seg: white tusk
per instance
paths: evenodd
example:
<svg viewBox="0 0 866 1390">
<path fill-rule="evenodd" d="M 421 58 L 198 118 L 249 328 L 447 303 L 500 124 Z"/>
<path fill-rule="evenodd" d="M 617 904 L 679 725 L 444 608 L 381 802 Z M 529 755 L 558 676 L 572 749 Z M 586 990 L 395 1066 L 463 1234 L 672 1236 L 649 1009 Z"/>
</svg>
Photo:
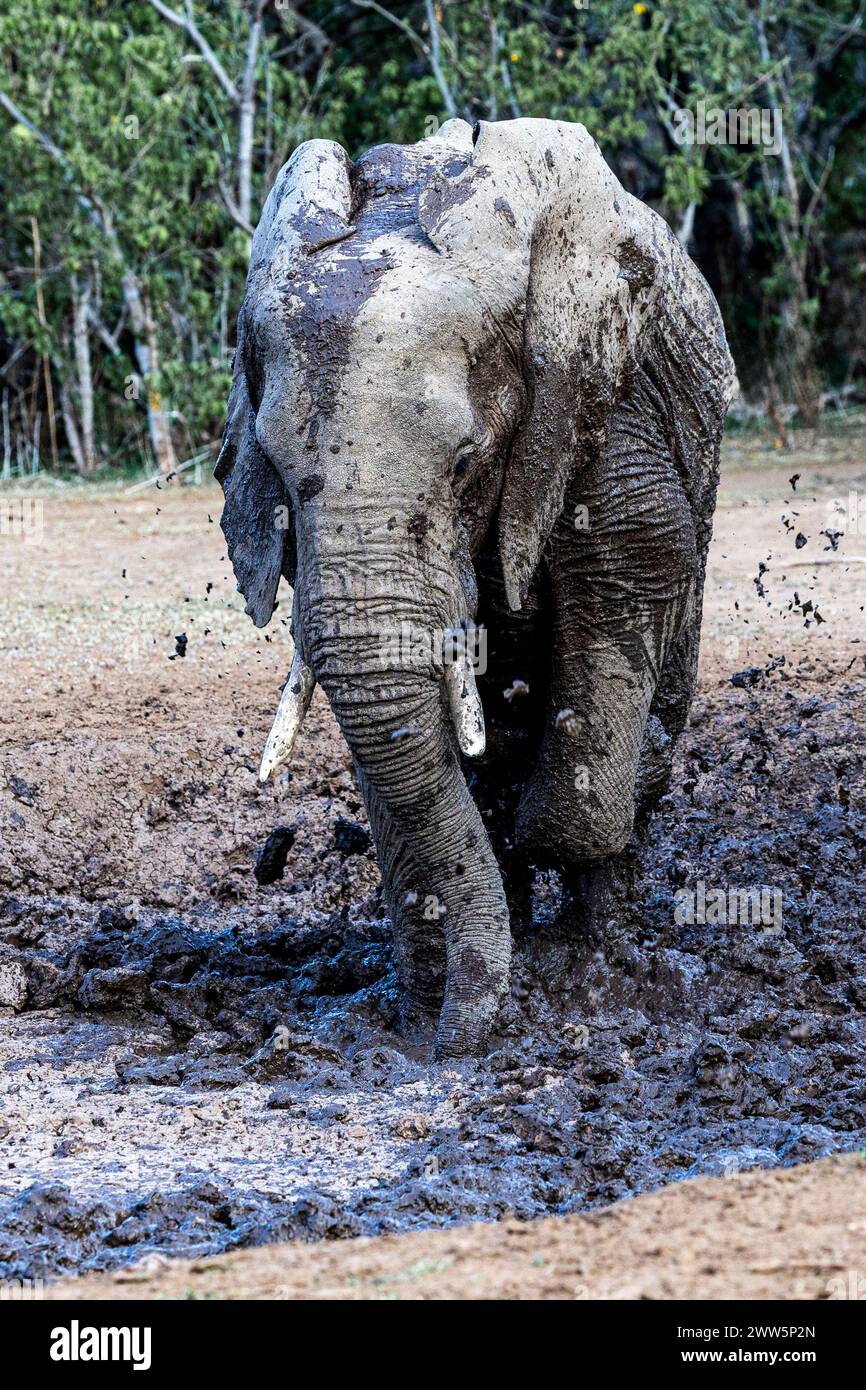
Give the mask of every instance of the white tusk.
<svg viewBox="0 0 866 1390">
<path fill-rule="evenodd" d="M 474 669 L 464 650 L 457 650 L 453 659 L 445 663 L 445 682 L 451 714 L 461 752 L 467 757 L 474 758 L 480 757 L 485 752 L 486 740 L 483 709 L 476 685 Z"/>
<path fill-rule="evenodd" d="M 271 775 L 283 771 L 287 766 L 295 740 L 303 722 L 315 689 L 315 677 L 300 655 L 296 647 L 290 675 L 283 690 L 272 728 L 268 737 L 262 758 L 259 774 L 260 781 L 265 782 Z"/>
</svg>

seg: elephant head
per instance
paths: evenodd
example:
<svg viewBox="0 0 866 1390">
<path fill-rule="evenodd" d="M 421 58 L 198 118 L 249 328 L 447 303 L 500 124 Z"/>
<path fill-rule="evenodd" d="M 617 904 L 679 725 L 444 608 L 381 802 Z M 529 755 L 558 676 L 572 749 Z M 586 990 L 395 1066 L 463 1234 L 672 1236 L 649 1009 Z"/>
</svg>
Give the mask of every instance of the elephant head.
<svg viewBox="0 0 866 1390">
<path fill-rule="evenodd" d="M 584 127 L 535 119 L 470 125 L 458 120 L 413 147 L 379 146 L 354 164 L 337 144 L 316 139 L 301 146 L 280 172 L 256 229 L 238 335 L 225 444 L 216 469 L 225 491 L 223 526 L 240 588 L 256 625 L 268 623 L 281 574 L 293 585 L 294 661 L 263 761 L 263 776 L 284 767 L 316 682 L 322 685 L 351 750 L 375 836 L 396 942 L 406 1014 L 442 1006 L 436 1042 L 440 1055 L 466 1054 L 483 1047 L 508 982 L 510 934 L 502 877 L 460 761 L 484 752 L 484 715 L 464 642 L 478 607 L 477 558 L 483 547 L 498 555 L 505 612 L 519 613 L 546 564 L 577 478 L 605 453 L 612 414 L 633 392 L 646 363 L 665 411 L 672 461 L 697 513 L 705 512 L 730 366 L 713 296 L 662 221 L 622 189 Z"/>
</svg>

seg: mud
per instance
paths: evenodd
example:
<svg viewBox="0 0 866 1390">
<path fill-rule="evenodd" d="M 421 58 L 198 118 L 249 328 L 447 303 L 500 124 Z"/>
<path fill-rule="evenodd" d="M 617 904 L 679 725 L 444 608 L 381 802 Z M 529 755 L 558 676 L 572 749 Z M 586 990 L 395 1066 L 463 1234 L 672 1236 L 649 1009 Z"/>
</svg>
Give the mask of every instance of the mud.
<svg viewBox="0 0 866 1390">
<path fill-rule="evenodd" d="M 109 1301 L 162 1299 L 371 1300 L 643 1300 L 843 1300 L 863 1298 L 862 1243 L 866 1222 L 866 1167 L 862 1155 L 848 1155 L 773 1171 L 755 1169 L 725 1179 L 707 1178 L 672 1185 L 603 1210 L 524 1222 L 514 1220 L 305 1245 L 278 1243 L 193 1261 L 152 1257 L 131 1268 L 63 1280 L 45 1288 L 47 1298 Z"/>
<path fill-rule="evenodd" d="M 862 811 L 862 713 L 857 688 L 841 681 L 805 698 L 775 671 L 758 694 L 733 688 L 701 701 L 679 760 L 677 784 L 656 819 L 624 898 L 594 940 L 570 940 L 556 914 L 556 884 L 544 879 L 536 899 L 537 930 L 518 948 L 511 995 L 493 1051 L 483 1062 L 435 1067 L 396 1035 L 396 989 L 387 920 L 247 923 L 243 908 L 168 915 L 133 907 L 102 907 L 84 938 L 66 946 L 67 906 L 7 897 L 2 912 L 0 978 L 18 1027 L 32 1010 L 41 1022 L 32 1053 L 6 1065 L 4 1111 L 13 1115 L 38 1074 L 68 1116 L 53 1135 L 50 1178 L 35 1136 L 20 1135 L 4 1175 L 0 1259 L 5 1274 L 18 1276 L 115 1267 L 156 1251 L 195 1255 L 276 1239 L 336 1237 L 590 1208 L 680 1177 L 794 1163 L 866 1145 L 866 947 L 859 921 L 866 829 Z M 781 918 L 768 924 L 677 925 L 673 894 L 703 877 L 709 884 L 772 885 L 781 895 Z M 134 1115 L 140 1139 L 108 1156 L 124 1114 Z M 84 1097 L 96 1113 L 76 1125 L 74 1105 Z M 225 1158 L 241 1135 L 247 1152 L 231 1164 Z M 189 1163 L 177 1163 L 181 1135 L 188 1135 Z M 8 1192 L 24 1174 L 34 1180 L 24 1192 Z M 342 1151 L 358 1144 L 354 1166 Z"/>
<path fill-rule="evenodd" d="M 254 636 L 225 578 L 221 608 L 206 585 L 228 574 L 210 516 L 216 499 L 178 496 L 154 526 L 142 504 L 70 503 L 50 554 L 12 557 L 57 604 L 42 611 L 21 591 L 22 618 L 9 610 L 16 581 L 5 574 L 7 632 L 25 634 L 4 673 L 3 750 L 6 773 L 0 887 L 0 1270 L 5 1277 L 74 1273 L 290 1239 L 311 1240 L 586 1210 L 690 1176 L 793 1164 L 866 1146 L 866 1005 L 863 648 L 857 568 L 786 571 L 774 527 L 791 489 L 760 475 L 768 498 L 754 514 L 723 501 L 710 563 L 701 690 L 676 757 L 672 790 L 651 822 L 639 858 L 588 935 L 562 922 L 555 879 L 538 877 L 533 929 L 516 943 L 512 989 L 491 1054 L 480 1062 L 431 1065 L 425 1038 L 408 1045 L 396 1031 L 396 989 L 389 927 L 346 750 L 318 696 L 291 782 L 257 790 L 253 771 L 282 677 L 279 659 Z M 675 893 L 704 887 L 766 888 L 772 921 L 679 924 Z M 86 546 L 106 579 L 97 612 L 71 559 Z M 809 519 L 805 482 L 797 491 L 798 527 L 815 538 L 821 527 Z M 130 559 L 142 553 L 146 530 L 152 561 L 137 585 Z M 828 617 L 820 626 L 793 604 L 794 589 Z M 169 663 L 178 631 L 188 634 L 187 657 Z M 759 557 L 768 564 L 763 598 L 752 585 Z M 171 577 L 157 596 L 151 574 Z"/>
</svg>

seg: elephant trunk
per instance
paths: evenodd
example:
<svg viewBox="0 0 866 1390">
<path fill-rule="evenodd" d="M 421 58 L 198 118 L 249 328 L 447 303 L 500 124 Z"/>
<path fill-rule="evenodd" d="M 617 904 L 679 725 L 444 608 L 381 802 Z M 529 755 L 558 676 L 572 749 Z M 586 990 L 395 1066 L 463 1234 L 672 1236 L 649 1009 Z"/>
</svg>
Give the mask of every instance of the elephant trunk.
<svg viewBox="0 0 866 1390">
<path fill-rule="evenodd" d="M 507 905 L 499 871 L 485 828 L 461 770 L 453 725 L 462 721 L 479 747 L 478 723 L 473 713 L 474 683 L 461 666 L 452 674 L 441 663 L 442 615 L 451 595 L 433 579 L 422 590 L 418 570 L 367 550 L 356 569 L 349 557 L 324 554 L 320 538 L 314 556 L 306 555 L 299 592 L 299 638 L 306 663 L 324 689 L 353 756 L 382 867 L 385 894 L 394 927 L 399 972 L 409 1018 L 442 1002 L 444 944 L 444 995 L 436 1037 L 439 1056 L 473 1055 L 484 1047 L 508 982 L 510 939 Z"/>
</svg>

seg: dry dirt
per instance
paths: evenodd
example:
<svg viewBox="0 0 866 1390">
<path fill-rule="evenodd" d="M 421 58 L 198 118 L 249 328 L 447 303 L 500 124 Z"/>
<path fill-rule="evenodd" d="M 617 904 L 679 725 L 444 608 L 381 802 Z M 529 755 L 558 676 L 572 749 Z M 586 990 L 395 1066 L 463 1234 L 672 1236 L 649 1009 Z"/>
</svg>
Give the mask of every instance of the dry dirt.
<svg viewBox="0 0 866 1390">
<path fill-rule="evenodd" d="M 628 1212 L 657 1212 L 661 1266 L 696 1271 L 707 1220 L 723 1245 L 730 1191 L 779 1205 L 781 1264 L 808 1231 L 786 1226 L 783 1204 L 803 1181 L 817 1206 L 833 1166 L 787 1174 L 790 1165 L 866 1146 L 866 943 L 863 938 L 866 448 L 861 435 L 839 432 L 782 454 L 758 444 L 728 446 L 708 578 L 700 691 L 670 792 L 654 818 L 618 913 L 600 941 L 566 944 L 549 931 L 554 884 L 539 883 L 536 932 L 518 945 L 513 988 L 491 1056 L 482 1062 L 438 1067 L 396 1035 L 390 940 L 349 758 L 319 693 L 292 774 L 276 787 L 259 787 L 255 769 L 287 668 L 286 603 L 263 635 L 242 615 L 218 527 L 220 496 L 214 488 L 177 488 L 134 496 L 92 488 L 43 490 L 41 536 L 0 533 L 0 787 L 0 1274 L 16 1277 L 117 1269 L 167 1254 L 205 1258 L 244 1245 L 420 1230 L 417 1239 L 486 1250 L 497 1232 L 481 1227 L 425 1235 L 428 1227 L 586 1211 L 682 1178 L 759 1169 L 732 1185 L 670 1187 L 603 1218 L 614 1232 Z M 700 883 L 778 891 L 783 908 L 775 924 L 677 924 L 673 893 Z M 269 832 L 283 824 L 292 840 L 284 878 L 263 888 L 251 870 Z M 678 1210 L 706 1201 L 690 1237 L 672 1237 Z M 343 1242 L 309 1258 L 352 1261 L 369 1247 Z M 736 1261 L 719 1263 L 719 1290 L 742 1288 Z M 520 1240 L 506 1226 L 496 1262 Z"/>
</svg>

